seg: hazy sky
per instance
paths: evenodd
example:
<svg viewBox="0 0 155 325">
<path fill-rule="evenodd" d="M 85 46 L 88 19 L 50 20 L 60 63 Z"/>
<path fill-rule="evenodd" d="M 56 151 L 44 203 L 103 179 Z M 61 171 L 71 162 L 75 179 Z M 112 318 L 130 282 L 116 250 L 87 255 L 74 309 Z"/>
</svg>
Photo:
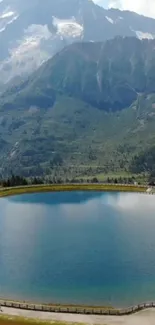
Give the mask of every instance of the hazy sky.
<svg viewBox="0 0 155 325">
<path fill-rule="evenodd" d="M 155 18 L 155 0 L 92 0 L 95 2 L 101 5 L 106 8 L 107 7 L 113 7 L 125 10 L 125 9 L 129 10 L 134 11 L 141 14 Z"/>
</svg>

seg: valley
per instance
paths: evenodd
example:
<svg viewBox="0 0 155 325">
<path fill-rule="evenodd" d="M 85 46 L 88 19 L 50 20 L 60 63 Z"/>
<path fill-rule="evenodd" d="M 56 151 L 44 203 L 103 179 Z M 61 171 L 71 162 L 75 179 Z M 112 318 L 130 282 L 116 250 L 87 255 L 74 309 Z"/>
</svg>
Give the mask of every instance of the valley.
<svg viewBox="0 0 155 325">
<path fill-rule="evenodd" d="M 1 178 L 9 177 L 12 173 L 21 175 L 28 178 L 32 177 L 43 177 L 47 182 L 46 177 L 64 182 L 68 179 L 70 181 L 89 180 L 96 177 L 99 181 L 113 180 L 117 178 L 117 182 L 126 175 L 124 182 L 129 178 L 136 179 L 138 183 L 154 182 L 155 175 L 154 166 L 154 156 L 155 94 L 155 63 L 154 50 L 155 20 L 131 12 L 114 9 L 107 10 L 87 0 L 60 0 L 56 3 L 46 0 L 45 4 L 37 0 L 32 3 L 23 4 L 18 0 L 0 1 L 0 41 L 3 50 L 0 55 L 0 170 Z M 34 12 L 38 12 L 37 19 Z"/>
</svg>

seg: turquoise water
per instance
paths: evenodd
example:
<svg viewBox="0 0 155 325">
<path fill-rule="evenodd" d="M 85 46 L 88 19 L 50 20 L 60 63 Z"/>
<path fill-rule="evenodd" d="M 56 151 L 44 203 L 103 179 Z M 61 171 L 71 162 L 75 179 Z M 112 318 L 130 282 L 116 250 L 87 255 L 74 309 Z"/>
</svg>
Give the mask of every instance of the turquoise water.
<svg viewBox="0 0 155 325">
<path fill-rule="evenodd" d="M 9 298 L 47 302 L 74 303 L 96 304 L 122 306 L 130 305 L 138 302 L 155 300 L 155 196 L 142 194 L 122 193 L 78 192 L 70 193 L 49 193 L 25 195 L 6 198 L 0 200 L 0 296 Z"/>
</svg>

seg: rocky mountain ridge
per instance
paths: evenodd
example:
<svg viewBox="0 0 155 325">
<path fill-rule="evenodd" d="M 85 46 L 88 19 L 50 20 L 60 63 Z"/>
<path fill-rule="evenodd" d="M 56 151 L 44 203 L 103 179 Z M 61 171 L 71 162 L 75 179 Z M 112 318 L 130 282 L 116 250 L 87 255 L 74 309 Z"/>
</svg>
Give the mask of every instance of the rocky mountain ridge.
<svg viewBox="0 0 155 325">
<path fill-rule="evenodd" d="M 132 12 L 116 10 L 114 9 L 107 10 L 98 6 L 91 0 L 59 0 L 55 1 L 47 0 L 29 0 L 25 1 L 21 0 L 2 0 L 0 3 L 0 42 L 1 46 L 0 57 L 0 72 L 2 81 L 6 82 L 15 76 L 20 75 L 25 75 L 29 74 L 36 69 L 43 63 L 64 47 L 74 42 L 81 41 L 89 41 L 94 42 L 110 39 L 118 35 L 123 36 L 135 36 L 141 39 L 146 38 L 153 39 L 155 36 L 155 20 L 147 17 L 141 16 Z"/>
</svg>

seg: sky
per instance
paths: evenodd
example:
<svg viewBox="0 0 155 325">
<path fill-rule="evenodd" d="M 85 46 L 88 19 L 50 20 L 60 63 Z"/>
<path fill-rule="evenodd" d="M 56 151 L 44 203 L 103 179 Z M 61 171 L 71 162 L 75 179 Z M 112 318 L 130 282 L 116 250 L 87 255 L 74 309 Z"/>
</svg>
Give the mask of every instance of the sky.
<svg viewBox="0 0 155 325">
<path fill-rule="evenodd" d="M 134 11 L 140 14 L 144 14 L 143 15 L 155 18 L 155 0 L 92 0 L 96 3 L 103 6 L 105 8 L 111 7 L 118 8 L 124 10 L 129 10 Z"/>
</svg>

